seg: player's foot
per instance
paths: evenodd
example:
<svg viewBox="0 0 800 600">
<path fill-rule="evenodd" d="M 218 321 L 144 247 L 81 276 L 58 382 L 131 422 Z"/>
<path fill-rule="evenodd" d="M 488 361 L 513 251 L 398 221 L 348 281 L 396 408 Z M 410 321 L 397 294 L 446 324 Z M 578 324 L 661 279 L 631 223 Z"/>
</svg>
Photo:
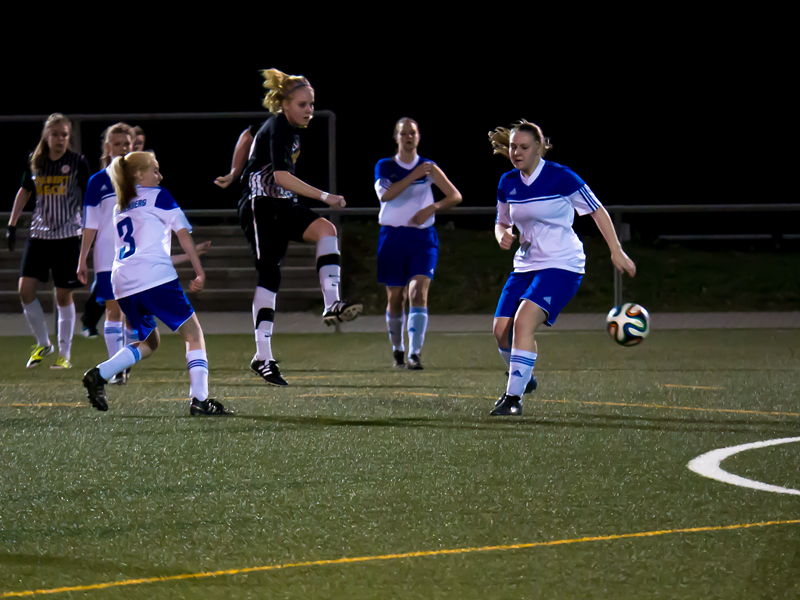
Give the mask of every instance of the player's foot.
<svg viewBox="0 0 800 600">
<path fill-rule="evenodd" d="M 94 367 L 85 373 L 82 382 L 87 391 L 87 397 L 92 406 L 101 411 L 108 411 L 106 391 L 105 393 L 105 386 L 108 382 L 101 376 L 98 368 Z"/>
<path fill-rule="evenodd" d="M 322 318 L 326 326 L 330 326 L 339 323 L 352 321 L 360 315 L 363 309 L 363 305 L 359 303 L 353 303 L 341 300 L 335 302 L 328 308 L 324 312 Z"/>
<path fill-rule="evenodd" d="M 44 357 L 54 352 L 54 347 L 52 344 L 48 346 L 41 346 L 36 344 L 31 347 L 32 349 L 30 357 L 26 365 L 26 368 L 32 368 L 38 366 L 42 361 Z"/>
<path fill-rule="evenodd" d="M 71 369 L 72 365 L 69 359 L 65 358 L 66 357 L 59 356 L 56 360 L 53 365 L 50 366 L 50 369 Z"/>
<path fill-rule="evenodd" d="M 85 337 L 89 339 L 93 339 L 98 337 L 99 333 L 96 327 L 88 326 L 84 325 L 82 329 L 82 333 L 83 337 Z"/>
<path fill-rule="evenodd" d="M 423 370 L 423 365 L 422 367 L 420 356 L 417 354 L 409 354 L 407 364 L 407 368 L 410 370 Z"/>
<path fill-rule="evenodd" d="M 121 371 L 109 379 L 107 383 L 114 385 L 122 385 L 126 383 L 127 379 L 125 371 Z"/>
<path fill-rule="evenodd" d="M 393 368 L 406 368 L 405 356 L 405 352 L 401 350 L 396 350 L 398 351 L 393 351 L 394 363 Z"/>
<path fill-rule="evenodd" d="M 496 402 L 495 407 L 490 414 L 492 416 L 522 416 L 522 408 L 520 396 L 512 396 L 504 393 L 502 397 Z"/>
<path fill-rule="evenodd" d="M 202 415 L 217 416 L 234 414 L 232 410 L 226 408 L 214 398 L 210 398 L 202 401 L 192 397 L 190 407 L 190 415 Z"/>
<path fill-rule="evenodd" d="M 258 360 L 254 357 L 250 365 L 251 370 L 252 370 L 263 378 L 266 383 L 277 386 L 288 386 L 288 382 L 282 377 L 276 361 L 272 360 L 268 361 Z"/>
</svg>

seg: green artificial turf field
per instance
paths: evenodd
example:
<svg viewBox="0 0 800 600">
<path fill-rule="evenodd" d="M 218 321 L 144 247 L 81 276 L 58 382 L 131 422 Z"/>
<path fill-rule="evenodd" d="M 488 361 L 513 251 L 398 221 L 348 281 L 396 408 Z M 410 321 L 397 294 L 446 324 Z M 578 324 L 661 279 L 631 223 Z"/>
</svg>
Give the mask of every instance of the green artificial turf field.
<svg viewBox="0 0 800 600">
<path fill-rule="evenodd" d="M 105 357 L 103 340 L 75 339 L 72 370 L 24 369 L 30 339 L 0 337 L 0 597 L 41 590 L 63 598 L 620 598 L 797 598 L 800 577 L 800 496 L 744 488 L 700 476 L 687 468 L 688 461 L 710 450 L 800 435 L 800 331 L 655 331 L 641 347 L 616 347 L 604 333 L 550 332 L 539 336 L 538 390 L 525 400 L 522 418 L 491 418 L 487 414 L 506 383 L 492 335 L 428 334 L 421 372 L 394 371 L 386 334 L 275 335 L 274 346 L 290 388 L 269 388 L 247 370 L 254 346 L 250 335 L 208 336 L 212 394 L 237 411 L 232 417 L 188 417 L 188 376 L 179 337 L 167 335 L 155 357 L 136 366 L 128 386 L 109 386 L 109 413 L 92 410 L 79 383 L 83 371 Z M 767 484 L 800 490 L 800 444 L 785 444 L 738 453 L 720 464 L 726 471 Z"/>
</svg>

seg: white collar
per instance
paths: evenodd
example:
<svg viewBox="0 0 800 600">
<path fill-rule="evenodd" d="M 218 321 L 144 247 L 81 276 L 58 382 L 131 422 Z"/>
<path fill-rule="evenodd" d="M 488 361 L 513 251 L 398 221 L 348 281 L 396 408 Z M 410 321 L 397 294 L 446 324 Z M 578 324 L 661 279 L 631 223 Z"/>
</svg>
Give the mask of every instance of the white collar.
<svg viewBox="0 0 800 600">
<path fill-rule="evenodd" d="M 526 177 L 520 170 L 520 177 L 522 181 L 526 186 L 530 186 L 534 182 L 541 172 L 546 161 L 540 158 L 539 163 L 534 171 L 531 176 L 526 178 Z"/>
<path fill-rule="evenodd" d="M 405 163 L 401 161 L 399 157 L 399 152 L 394 158 L 395 162 L 406 170 L 410 170 L 414 168 L 418 163 L 420 158 L 418 154 L 415 159 L 412 163 Z"/>
</svg>

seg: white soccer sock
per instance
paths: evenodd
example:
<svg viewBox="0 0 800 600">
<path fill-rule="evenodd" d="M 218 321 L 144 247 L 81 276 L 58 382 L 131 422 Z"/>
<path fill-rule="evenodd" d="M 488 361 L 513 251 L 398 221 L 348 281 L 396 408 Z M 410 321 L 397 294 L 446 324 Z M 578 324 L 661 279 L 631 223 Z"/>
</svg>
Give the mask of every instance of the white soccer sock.
<svg viewBox="0 0 800 600">
<path fill-rule="evenodd" d="M 412 307 L 409 311 L 408 325 L 409 343 L 409 354 L 419 354 L 424 343 L 425 336 L 428 320 L 428 313 L 427 308 L 422 308 Z"/>
<path fill-rule="evenodd" d="M 505 363 L 507 368 L 510 367 L 511 353 L 511 348 L 497 348 L 500 354 Z"/>
<path fill-rule="evenodd" d="M 316 251 L 316 264 L 321 288 L 326 309 L 340 299 L 339 291 L 341 268 L 340 253 L 338 247 L 338 239 L 334 236 L 327 236 L 320 239 L 317 244 Z"/>
<path fill-rule="evenodd" d="M 58 334 L 59 356 L 68 359 L 70 358 L 71 346 L 76 316 L 76 311 L 74 302 L 65 307 L 57 306 L 58 314 Z"/>
<path fill-rule="evenodd" d="M 31 304 L 26 305 L 22 304 L 25 317 L 37 341 L 37 344 L 41 346 L 50 346 L 50 343 L 45 316 L 39 300 L 35 299 Z"/>
<path fill-rule="evenodd" d="M 256 345 L 257 349 L 256 356 L 257 360 L 269 361 L 273 360 L 273 356 L 271 348 L 271 339 L 273 331 L 274 311 L 276 300 L 276 293 L 262 287 L 256 287 L 252 308 L 254 324 Z"/>
<path fill-rule="evenodd" d="M 387 310 L 386 315 L 387 330 L 388 329 L 393 351 L 405 351 L 403 331 L 405 318 L 405 314 L 404 312 L 398 315 L 391 315 Z"/>
<path fill-rule="evenodd" d="M 202 350 L 195 350 L 187 353 L 186 357 L 190 378 L 190 397 L 195 398 L 202 402 L 208 398 L 208 375 L 209 371 L 206 351 Z"/>
<path fill-rule="evenodd" d="M 131 346 L 125 346 L 112 357 L 97 366 L 100 372 L 101 377 L 107 381 L 120 372 L 132 366 L 141 360 L 141 354 L 137 347 Z"/>
<path fill-rule="evenodd" d="M 509 395 L 522 397 L 526 386 L 531 378 L 537 356 L 537 353 L 520 350 L 512 348 L 509 369 L 509 376 L 506 393 Z"/>
<path fill-rule="evenodd" d="M 105 321 L 104 328 L 104 337 L 108 352 L 109 358 L 115 355 L 123 346 L 123 322 L 117 322 Z"/>
</svg>

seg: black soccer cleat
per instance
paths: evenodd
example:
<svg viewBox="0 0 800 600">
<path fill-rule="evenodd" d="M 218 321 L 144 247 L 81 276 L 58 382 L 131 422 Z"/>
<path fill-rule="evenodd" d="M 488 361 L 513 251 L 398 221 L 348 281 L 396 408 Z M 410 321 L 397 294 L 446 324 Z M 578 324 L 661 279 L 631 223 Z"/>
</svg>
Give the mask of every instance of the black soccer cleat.
<svg viewBox="0 0 800 600">
<path fill-rule="evenodd" d="M 326 327 L 340 323 L 352 321 L 358 317 L 363 310 L 363 305 L 359 303 L 353 303 L 340 300 L 335 302 L 328 308 L 324 312 L 322 317 Z"/>
<path fill-rule="evenodd" d="M 393 367 L 396 368 L 406 368 L 405 356 L 405 352 L 401 350 L 396 350 L 398 351 L 393 351 L 394 362 Z"/>
<path fill-rule="evenodd" d="M 410 370 L 423 370 L 423 365 L 422 367 L 420 356 L 417 354 L 409 354 L 407 364 L 407 368 Z"/>
<path fill-rule="evenodd" d="M 197 415 L 220 416 L 233 414 L 232 410 L 226 408 L 214 398 L 210 398 L 200 402 L 197 398 L 192 398 L 190 406 L 190 415 L 194 416 Z"/>
<path fill-rule="evenodd" d="M 502 397 L 495 403 L 495 408 L 490 413 L 491 416 L 522 416 L 522 408 L 520 396 L 512 396 L 504 393 Z"/>
<path fill-rule="evenodd" d="M 258 360 L 254 357 L 250 365 L 250 369 L 262 377 L 266 383 L 277 386 L 283 387 L 288 386 L 288 382 L 282 377 L 276 361 L 272 360 L 268 361 Z"/>
<path fill-rule="evenodd" d="M 92 406 L 101 411 L 108 411 L 107 397 L 105 390 L 105 386 L 108 382 L 101 376 L 98 368 L 94 367 L 85 373 L 82 382 L 87 391 L 87 396 L 89 401 Z"/>
</svg>

